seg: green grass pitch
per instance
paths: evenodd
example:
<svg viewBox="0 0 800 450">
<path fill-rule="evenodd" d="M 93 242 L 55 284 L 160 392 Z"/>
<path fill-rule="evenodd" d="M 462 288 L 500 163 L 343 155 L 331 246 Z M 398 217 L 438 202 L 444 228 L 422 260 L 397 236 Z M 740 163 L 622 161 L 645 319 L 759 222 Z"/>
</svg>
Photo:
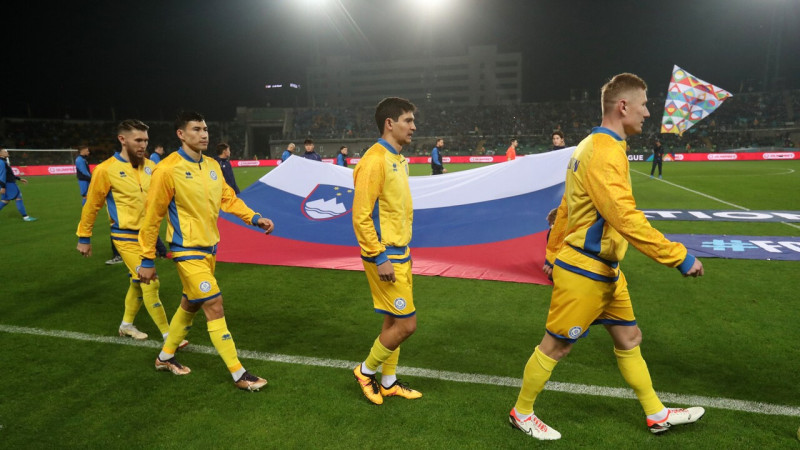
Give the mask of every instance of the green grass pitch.
<svg viewBox="0 0 800 450">
<path fill-rule="evenodd" d="M 33 177 L 21 187 L 28 212 L 40 220 L 25 224 L 12 204 L 0 212 L 0 447 L 9 448 L 526 448 L 539 444 L 508 426 L 506 416 L 516 398 L 518 387 L 399 375 L 425 394 L 418 402 L 391 398 L 379 407 L 366 403 L 348 369 L 302 364 L 312 358 L 351 362 L 363 360 L 380 328 L 381 317 L 373 313 L 366 279 L 359 272 L 219 263 L 216 272 L 225 297 L 226 318 L 238 348 L 257 356 L 241 358 L 247 369 L 270 380 L 266 390 L 252 394 L 236 390 L 220 358 L 213 353 L 186 351 L 179 358 L 194 371 L 184 378 L 153 370 L 159 333 L 142 309 L 136 325 L 151 336 L 148 346 L 135 346 L 116 336 L 128 280 L 123 267 L 103 264 L 110 257 L 107 220 L 103 211 L 95 228 L 94 256 L 84 260 L 75 249 L 80 206 L 77 182 L 73 176 Z M 537 413 L 564 436 L 548 445 L 558 448 L 797 448 L 800 403 L 799 360 L 800 262 L 705 259 L 706 277 L 686 280 L 673 269 L 660 266 L 631 248 L 622 264 L 629 283 L 637 318 L 644 334 L 643 349 L 657 392 L 776 405 L 791 413 L 774 415 L 710 406 L 702 421 L 658 437 L 649 435 L 637 400 L 545 390 L 536 403 Z M 414 280 L 419 329 L 402 348 L 400 366 L 489 377 L 521 378 L 525 362 L 543 334 L 550 293 L 549 286 L 417 276 Z M 800 161 L 664 163 L 665 180 L 749 209 L 800 210 Z M 610 339 L 602 329 L 594 329 L 555 370 L 551 381 L 610 388 L 627 388 L 616 367 Z M 731 209 L 730 205 L 648 178 L 650 163 L 631 163 L 633 186 L 639 208 Z M 663 232 L 799 236 L 800 228 L 780 223 L 653 222 Z M 172 262 L 158 260 L 162 300 L 171 318 L 182 291 Z M 188 337 L 196 350 L 211 348 L 201 313 Z M 267 170 L 249 167 L 235 171 L 241 187 L 255 182 Z M 268 354 L 308 358 L 289 363 L 257 357 Z M 413 165 L 412 176 L 430 173 L 427 165 Z M 449 170 L 469 169 L 472 165 L 448 165 Z"/>
</svg>

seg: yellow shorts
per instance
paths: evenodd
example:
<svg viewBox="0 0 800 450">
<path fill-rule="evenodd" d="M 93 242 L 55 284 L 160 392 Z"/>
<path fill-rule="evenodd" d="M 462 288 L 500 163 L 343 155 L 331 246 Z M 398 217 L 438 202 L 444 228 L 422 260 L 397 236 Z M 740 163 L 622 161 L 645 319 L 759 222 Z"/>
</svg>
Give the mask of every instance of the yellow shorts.
<svg viewBox="0 0 800 450">
<path fill-rule="evenodd" d="M 618 280 L 614 282 L 597 281 L 570 271 L 556 265 L 553 271 L 553 280 L 554 284 L 546 326 L 547 333 L 557 338 L 573 343 L 588 333 L 589 326 L 595 324 L 605 324 L 634 326 L 636 322 L 624 274 L 620 270 Z"/>
<path fill-rule="evenodd" d="M 375 312 L 401 318 L 409 317 L 415 314 L 412 290 L 413 285 L 412 278 L 412 260 L 401 263 L 392 263 L 395 271 L 396 283 L 381 281 L 378 275 L 376 264 L 372 262 L 362 261 L 371 291 Z"/>
<path fill-rule="evenodd" d="M 111 236 L 113 243 L 121 257 L 129 272 L 132 281 L 139 282 L 138 272 L 138 268 L 141 263 L 141 248 L 138 241 L 138 232 L 125 230 L 118 231 L 112 231 Z"/>
<path fill-rule="evenodd" d="M 173 252 L 173 259 L 176 263 L 178 273 L 182 283 L 183 289 L 183 295 L 187 296 L 188 301 L 194 303 L 207 301 L 221 295 L 221 293 L 214 275 L 216 259 L 215 254 L 195 251 L 187 251 L 183 252 Z"/>
</svg>

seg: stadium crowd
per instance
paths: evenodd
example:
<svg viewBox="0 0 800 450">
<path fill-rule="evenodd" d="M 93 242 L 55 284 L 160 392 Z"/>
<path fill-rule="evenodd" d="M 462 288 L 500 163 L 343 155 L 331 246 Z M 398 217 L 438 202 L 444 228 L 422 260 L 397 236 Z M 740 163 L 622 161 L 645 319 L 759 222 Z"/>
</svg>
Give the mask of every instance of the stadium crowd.
<svg viewBox="0 0 800 450">
<path fill-rule="evenodd" d="M 434 137 L 447 137 L 446 155 L 487 155 L 504 153 L 512 137 L 519 137 L 519 154 L 539 153 L 551 149 L 551 134 L 555 129 L 564 132 L 567 145 L 574 145 L 600 122 L 600 111 L 595 100 L 481 106 L 465 106 L 421 104 L 416 117 L 418 131 L 414 141 L 406 150 L 408 155 L 427 155 L 432 147 Z M 651 116 L 641 135 L 627 139 L 631 152 L 648 153 L 656 139 L 660 139 L 668 152 L 712 152 L 755 147 L 796 147 L 800 138 L 800 90 L 735 94 L 710 116 L 691 128 L 682 136 L 659 133 L 665 97 L 651 97 L 648 106 Z M 21 119 L 7 118 L 0 120 L 0 145 L 13 149 L 65 149 L 88 143 L 92 152 L 90 162 L 96 163 L 110 156 L 118 147 L 114 132 L 116 121 Z M 372 105 L 361 108 L 351 107 L 294 108 L 289 112 L 283 138 L 286 142 L 308 138 L 346 143 L 350 139 L 372 139 L 375 133 Z M 242 158 L 246 142 L 247 124 L 232 121 L 228 122 L 208 122 L 213 142 L 224 141 L 230 143 L 233 159 Z M 12 156 L 16 164 L 71 164 L 74 157 L 65 152 L 15 152 Z M 150 127 L 150 149 L 160 144 L 170 152 L 179 145 L 170 121 L 146 121 Z"/>
</svg>

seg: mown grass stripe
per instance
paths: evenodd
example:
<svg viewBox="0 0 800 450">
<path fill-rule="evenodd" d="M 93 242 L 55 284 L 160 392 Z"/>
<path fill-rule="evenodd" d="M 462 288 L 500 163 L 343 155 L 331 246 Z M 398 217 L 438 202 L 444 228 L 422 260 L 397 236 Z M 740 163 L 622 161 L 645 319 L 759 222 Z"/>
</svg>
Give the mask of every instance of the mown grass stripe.
<svg viewBox="0 0 800 450">
<path fill-rule="evenodd" d="M 692 405 L 769 415 L 776 415 L 800 417 L 800 407 L 796 407 L 733 399 L 668 393 L 659 392 L 659 396 L 665 403 Z M 162 343 L 154 340 L 137 341 L 127 338 L 112 336 L 101 336 L 62 330 L 49 330 L 0 324 L 0 332 L 62 338 L 83 341 L 159 349 Z M 522 380 L 518 378 L 435 370 L 409 367 L 398 367 L 398 373 L 404 375 L 466 383 L 514 387 L 520 387 Z M 246 359 L 351 370 L 359 362 L 333 359 L 277 354 L 239 349 L 239 356 Z M 588 395 L 627 399 L 635 399 L 635 395 L 630 389 L 557 382 L 547 382 L 547 390 L 580 395 Z M 218 354 L 212 346 L 192 345 L 180 351 L 214 355 Z"/>
</svg>

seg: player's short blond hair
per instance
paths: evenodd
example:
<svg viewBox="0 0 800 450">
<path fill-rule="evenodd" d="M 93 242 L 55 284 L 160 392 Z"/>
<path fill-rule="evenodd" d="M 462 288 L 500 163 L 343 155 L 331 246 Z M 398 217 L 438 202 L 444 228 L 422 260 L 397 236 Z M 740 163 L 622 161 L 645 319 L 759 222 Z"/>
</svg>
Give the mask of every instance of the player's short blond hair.
<svg viewBox="0 0 800 450">
<path fill-rule="evenodd" d="M 601 92 L 602 113 L 604 115 L 613 110 L 616 104 L 624 94 L 629 91 L 639 89 L 647 91 L 647 85 L 644 80 L 632 73 L 622 73 L 615 76 L 602 87 Z"/>
</svg>

